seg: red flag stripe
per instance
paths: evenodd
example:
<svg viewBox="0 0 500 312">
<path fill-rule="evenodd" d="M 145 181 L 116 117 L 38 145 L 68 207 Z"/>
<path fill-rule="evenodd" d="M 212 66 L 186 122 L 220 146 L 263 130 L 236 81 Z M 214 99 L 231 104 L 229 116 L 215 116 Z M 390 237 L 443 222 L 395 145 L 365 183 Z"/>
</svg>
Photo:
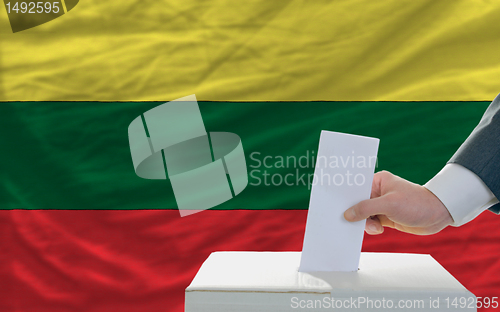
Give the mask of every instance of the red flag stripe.
<svg viewBox="0 0 500 312">
<path fill-rule="evenodd" d="M 28 311 L 32 312 L 55 311 L 169 311 L 182 312 L 184 304 L 184 291 L 205 259 L 214 251 L 301 251 L 307 211 L 303 210 L 253 210 L 207 211 L 183 218 L 174 210 L 111 211 L 107 210 L 15 210 L 0 212 L 1 227 L 0 256 L 2 260 L 2 271 L 0 298 L 0 311 Z M 486 297 L 500 296 L 500 267 L 499 218 L 487 212 L 469 224 L 459 228 L 448 228 L 433 236 L 415 236 L 388 229 L 384 234 L 377 236 L 365 236 L 363 251 L 402 252 L 431 254 L 435 258 L 466 287 L 477 296 Z"/>
</svg>

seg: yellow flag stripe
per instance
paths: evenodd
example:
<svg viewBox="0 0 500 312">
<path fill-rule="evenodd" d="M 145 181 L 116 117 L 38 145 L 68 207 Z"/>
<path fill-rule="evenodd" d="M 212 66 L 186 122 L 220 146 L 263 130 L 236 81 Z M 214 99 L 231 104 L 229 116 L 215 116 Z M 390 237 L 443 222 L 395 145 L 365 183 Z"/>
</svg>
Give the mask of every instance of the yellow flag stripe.
<svg viewBox="0 0 500 312">
<path fill-rule="evenodd" d="M 305 1 L 242 1 L 215 0 L 202 3 L 194 0 L 141 1 L 137 0 L 105 1 L 87 0 L 81 2 L 68 14 L 37 27 L 13 35 L 5 13 L 0 15 L 0 100 L 52 100 L 167 101 L 195 93 L 199 100 L 234 101 L 308 101 L 312 100 L 409 101 L 441 100 L 445 101 L 492 100 L 499 91 L 500 69 L 500 22 L 500 2 L 488 1 L 425 0 L 403 1 L 399 0 Z"/>
<path fill-rule="evenodd" d="M 61 0 L 62 5 L 64 13 L 67 13 L 67 9 L 66 5 L 65 0 Z"/>
</svg>

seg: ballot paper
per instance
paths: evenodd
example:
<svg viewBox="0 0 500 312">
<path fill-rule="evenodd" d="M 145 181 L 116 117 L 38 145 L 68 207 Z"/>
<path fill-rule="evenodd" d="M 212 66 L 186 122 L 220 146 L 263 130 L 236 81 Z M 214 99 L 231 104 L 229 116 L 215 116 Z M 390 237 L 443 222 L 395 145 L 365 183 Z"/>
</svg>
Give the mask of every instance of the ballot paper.
<svg viewBox="0 0 500 312">
<path fill-rule="evenodd" d="M 357 203 L 370 197 L 374 171 L 377 161 L 377 153 L 380 139 L 327 131 L 322 131 L 317 155 L 304 240 L 299 270 L 301 272 L 330 271 L 354 271 L 358 270 L 365 224 L 365 220 L 352 223 L 345 220 L 343 216 L 345 210 Z"/>
</svg>

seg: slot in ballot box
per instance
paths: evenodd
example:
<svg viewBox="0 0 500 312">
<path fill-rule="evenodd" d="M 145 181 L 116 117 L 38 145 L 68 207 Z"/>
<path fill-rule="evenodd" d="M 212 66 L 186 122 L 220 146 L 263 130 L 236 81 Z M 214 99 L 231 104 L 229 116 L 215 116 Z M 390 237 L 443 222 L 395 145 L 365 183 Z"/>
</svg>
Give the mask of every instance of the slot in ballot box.
<svg viewBox="0 0 500 312">
<path fill-rule="evenodd" d="M 298 271 L 301 252 L 214 252 L 206 260 L 185 292 L 185 312 L 271 312 L 294 311 L 388 311 L 392 310 L 407 311 L 476 311 L 476 298 L 436 261 L 430 255 L 390 253 L 361 253 L 360 263 L 358 272 L 318 272 L 304 273 Z"/>
</svg>

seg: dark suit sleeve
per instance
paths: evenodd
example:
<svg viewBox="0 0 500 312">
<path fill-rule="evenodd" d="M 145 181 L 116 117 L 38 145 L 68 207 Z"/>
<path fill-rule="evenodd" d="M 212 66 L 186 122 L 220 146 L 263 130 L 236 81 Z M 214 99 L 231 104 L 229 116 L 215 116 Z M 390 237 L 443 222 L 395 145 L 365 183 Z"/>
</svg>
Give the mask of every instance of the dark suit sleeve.
<svg viewBox="0 0 500 312">
<path fill-rule="evenodd" d="M 500 93 L 489 106 L 479 123 L 470 135 L 453 156 L 448 163 L 455 163 L 461 165 L 475 173 L 488 187 L 497 198 L 500 199 Z M 498 214 L 500 213 L 500 204 L 496 204 L 488 209 Z"/>
</svg>

